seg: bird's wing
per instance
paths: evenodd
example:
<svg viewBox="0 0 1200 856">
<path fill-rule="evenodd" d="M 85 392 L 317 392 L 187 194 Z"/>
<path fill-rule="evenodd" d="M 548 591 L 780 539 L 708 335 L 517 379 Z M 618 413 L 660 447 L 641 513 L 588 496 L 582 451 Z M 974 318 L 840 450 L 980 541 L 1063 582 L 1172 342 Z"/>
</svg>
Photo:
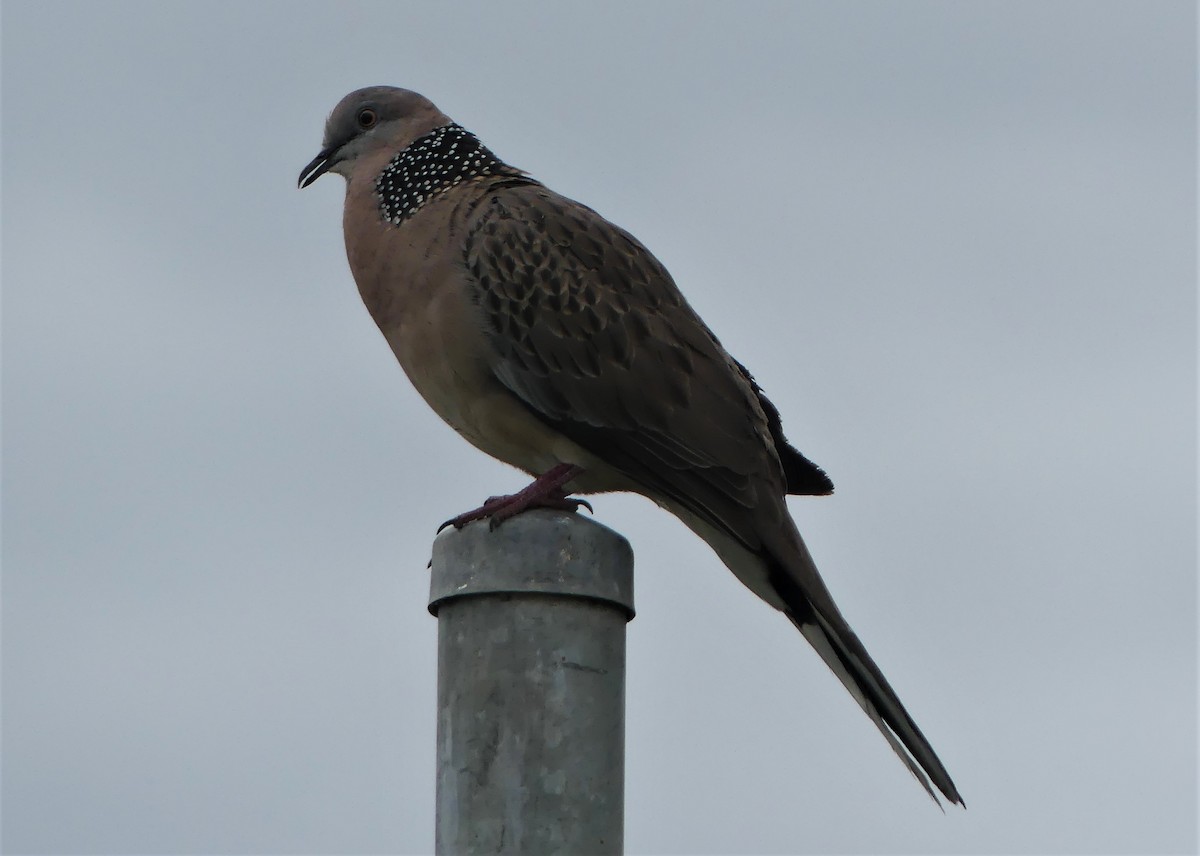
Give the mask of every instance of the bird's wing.
<svg viewBox="0 0 1200 856">
<path fill-rule="evenodd" d="M 471 297 L 481 311 L 493 374 L 543 421 L 642 485 L 650 496 L 668 500 L 733 539 L 765 567 L 787 614 L 851 691 L 903 761 L 932 796 L 925 769 L 951 801 L 962 802 L 943 766 L 833 602 L 784 506 L 783 493 L 828 493 L 833 487 L 822 471 L 784 441 L 778 413 L 742 365 L 734 361 L 686 302 L 665 269 L 636 239 L 589 209 L 533 183 L 502 186 L 482 198 L 472 214 L 467 233 L 465 261 Z M 723 557 L 741 577 L 745 564 L 727 553 Z"/>
<path fill-rule="evenodd" d="M 751 549 L 758 549 L 758 535 L 737 521 L 761 502 L 760 490 L 782 495 L 789 487 L 824 494 L 832 488 L 823 472 L 784 442 L 777 413 L 745 370 L 732 359 L 684 299 L 664 267 L 636 239 L 587 208 L 533 183 L 499 188 L 484 197 L 473 213 L 467 233 L 465 259 L 471 296 L 481 310 L 494 375 L 544 421 L 657 494 L 675 501 L 729 533 Z"/>
</svg>

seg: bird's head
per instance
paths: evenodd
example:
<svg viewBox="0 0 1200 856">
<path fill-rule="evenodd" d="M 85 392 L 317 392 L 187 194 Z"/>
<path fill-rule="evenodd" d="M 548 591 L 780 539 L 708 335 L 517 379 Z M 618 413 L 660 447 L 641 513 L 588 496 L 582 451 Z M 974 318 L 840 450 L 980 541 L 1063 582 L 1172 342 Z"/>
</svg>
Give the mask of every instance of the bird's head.
<svg viewBox="0 0 1200 856">
<path fill-rule="evenodd" d="M 300 172 L 298 187 L 305 188 L 326 172 L 334 172 L 348 178 L 357 160 L 365 154 L 381 150 L 396 152 L 435 129 L 452 122 L 432 102 L 414 91 L 394 87 L 376 86 L 357 90 L 344 97 L 333 110 L 326 122 L 322 151 Z"/>
</svg>

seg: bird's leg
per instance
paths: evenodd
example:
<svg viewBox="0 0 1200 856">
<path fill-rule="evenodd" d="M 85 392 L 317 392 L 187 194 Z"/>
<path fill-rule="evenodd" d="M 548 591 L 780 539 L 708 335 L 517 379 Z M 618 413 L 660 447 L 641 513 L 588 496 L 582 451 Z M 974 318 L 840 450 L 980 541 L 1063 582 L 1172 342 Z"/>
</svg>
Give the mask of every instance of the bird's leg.
<svg viewBox="0 0 1200 856">
<path fill-rule="evenodd" d="M 584 500 L 568 497 L 562 489 L 565 484 L 583 472 L 583 468 L 575 464 L 559 463 L 535 479 L 531 484 L 514 494 L 487 498 L 482 506 L 459 515 L 443 523 L 438 531 L 450 526 L 460 529 L 468 523 L 485 518 L 489 518 L 489 528 L 493 529 L 506 520 L 531 508 L 545 508 L 575 512 L 582 506 L 592 511 L 591 505 Z"/>
</svg>

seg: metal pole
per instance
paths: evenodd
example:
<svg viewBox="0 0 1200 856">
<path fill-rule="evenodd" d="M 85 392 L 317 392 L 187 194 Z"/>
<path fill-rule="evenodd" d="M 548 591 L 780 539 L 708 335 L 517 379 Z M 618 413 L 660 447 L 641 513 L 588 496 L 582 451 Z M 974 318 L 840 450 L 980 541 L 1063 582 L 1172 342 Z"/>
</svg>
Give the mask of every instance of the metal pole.
<svg viewBox="0 0 1200 856">
<path fill-rule="evenodd" d="M 580 514 L 533 510 L 512 518 L 491 532 L 485 521 L 442 533 L 434 542 L 430 610 L 439 620 L 437 789 L 435 847 L 438 856 L 466 854 L 620 854 L 623 838 L 625 625 L 633 617 L 632 552 L 625 538 Z"/>
</svg>

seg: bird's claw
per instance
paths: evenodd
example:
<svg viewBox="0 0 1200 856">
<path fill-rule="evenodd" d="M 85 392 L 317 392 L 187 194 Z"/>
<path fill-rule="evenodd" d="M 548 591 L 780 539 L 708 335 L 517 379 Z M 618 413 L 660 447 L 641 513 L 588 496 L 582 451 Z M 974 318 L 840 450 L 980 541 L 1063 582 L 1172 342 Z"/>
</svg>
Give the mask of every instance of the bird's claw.
<svg viewBox="0 0 1200 856">
<path fill-rule="evenodd" d="M 538 477 L 534 482 L 515 494 L 489 497 L 480 507 L 447 520 L 438 527 L 438 533 L 449 526 L 460 529 L 468 523 L 485 518 L 489 518 L 489 529 L 493 530 L 504 521 L 524 511 L 535 508 L 547 508 L 575 513 L 581 505 L 594 514 L 592 507 L 587 501 L 570 497 L 565 494 L 563 487 L 583 470 L 575 464 L 559 463 Z"/>
<path fill-rule="evenodd" d="M 581 507 L 587 509 L 589 513 L 594 514 L 594 508 L 587 500 L 571 497 L 545 497 L 535 500 L 529 500 L 517 494 L 507 496 L 491 497 L 480 507 L 456 516 L 441 523 L 437 530 L 437 534 L 451 526 L 459 530 L 471 522 L 486 518 L 489 522 L 489 530 L 493 531 L 503 522 L 525 511 L 533 509 L 549 509 L 576 513 Z"/>
<path fill-rule="evenodd" d="M 577 513 L 580 507 L 585 507 L 590 513 L 595 514 L 591 504 L 585 500 L 566 496 L 557 498 L 549 496 L 535 503 L 522 504 L 514 503 L 512 508 L 501 507 L 498 511 L 488 515 L 489 523 L 489 531 L 493 531 L 503 522 L 527 510 L 536 509 L 546 509 Z"/>
</svg>

